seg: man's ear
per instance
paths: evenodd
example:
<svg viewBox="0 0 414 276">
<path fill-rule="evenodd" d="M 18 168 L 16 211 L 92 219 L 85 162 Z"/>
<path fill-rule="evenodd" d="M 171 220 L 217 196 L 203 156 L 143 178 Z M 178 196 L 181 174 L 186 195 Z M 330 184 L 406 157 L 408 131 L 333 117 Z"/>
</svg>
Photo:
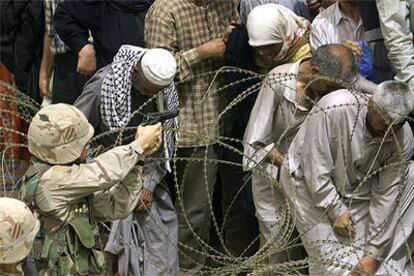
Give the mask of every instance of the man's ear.
<svg viewBox="0 0 414 276">
<path fill-rule="evenodd" d="M 315 75 L 320 73 L 320 68 L 318 66 L 312 65 L 311 68 L 311 74 L 314 74 Z"/>
</svg>

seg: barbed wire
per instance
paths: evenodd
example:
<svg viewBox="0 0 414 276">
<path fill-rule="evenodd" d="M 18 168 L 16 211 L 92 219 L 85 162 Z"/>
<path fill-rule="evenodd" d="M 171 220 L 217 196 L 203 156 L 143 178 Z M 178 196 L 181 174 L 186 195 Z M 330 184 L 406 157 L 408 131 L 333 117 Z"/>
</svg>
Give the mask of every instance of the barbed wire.
<svg viewBox="0 0 414 276">
<path fill-rule="evenodd" d="M 236 108 L 252 95 L 257 95 L 261 87 L 271 88 L 275 94 L 280 89 L 288 89 L 295 91 L 296 87 L 289 87 L 288 82 L 311 77 L 307 75 L 287 74 L 273 74 L 263 75 L 233 67 L 224 67 L 219 70 L 203 73 L 183 82 L 175 83 L 178 87 L 183 83 L 199 78 L 208 78 L 211 82 L 203 98 L 196 105 L 194 112 L 200 112 L 206 98 L 219 94 L 224 98 L 228 97 L 228 90 L 244 86 L 235 98 L 229 100 L 212 125 L 202 133 L 196 134 L 198 140 L 207 142 L 208 146 L 204 148 L 204 157 L 180 157 L 176 145 L 173 155 L 167 158 L 161 156 L 148 158 L 148 162 L 160 164 L 171 161 L 176 201 L 176 211 L 182 213 L 184 220 L 200 247 L 194 248 L 178 241 L 175 237 L 171 237 L 159 217 L 155 217 L 149 209 L 145 210 L 159 230 L 167 239 L 169 243 L 177 248 L 181 255 L 197 263 L 196 255 L 202 255 L 212 261 L 214 265 L 198 263 L 202 268 L 199 275 L 238 275 L 242 274 L 261 275 L 274 275 L 278 274 L 299 275 L 307 271 L 310 266 L 333 267 L 349 271 L 355 268 L 355 261 L 361 258 L 365 251 L 364 245 L 369 240 L 373 240 L 386 231 L 391 220 L 398 220 L 398 226 L 402 225 L 403 210 L 410 201 L 403 195 L 410 191 L 404 174 L 398 182 L 398 194 L 391 210 L 380 225 L 365 236 L 334 241 L 330 236 L 320 237 L 312 243 L 304 244 L 301 239 L 314 230 L 316 226 L 326 222 L 329 216 L 326 210 L 302 231 L 296 232 L 297 212 L 286 199 L 281 204 L 275 215 L 276 222 L 272 229 L 271 238 L 261 244 L 261 248 L 252 256 L 245 255 L 263 236 L 252 237 L 247 246 L 238 256 L 232 253 L 226 242 L 225 227 L 237 200 L 245 189 L 250 189 L 251 174 L 260 175 L 266 184 L 280 193 L 282 188 L 279 182 L 266 168 L 264 163 L 256 162 L 250 156 L 246 156 L 242 150 L 243 142 L 239 137 L 232 137 L 226 134 L 216 135 L 216 129 L 235 112 Z M 8 94 L 0 93 L 0 101 L 6 106 L 1 109 L 0 134 L 1 174 L 0 196 L 9 196 L 19 189 L 23 175 L 16 175 L 19 159 L 19 151 L 27 149 L 27 135 L 25 128 L 16 128 L 15 124 L 18 120 L 20 125 L 28 124 L 40 107 L 37 103 L 7 83 L 0 81 L 0 88 L 7 90 Z M 202 192 L 207 199 L 209 212 L 212 220 L 211 226 L 217 236 L 219 244 L 214 246 L 201 238 L 190 221 L 182 195 L 182 188 L 177 172 L 177 162 L 189 162 L 181 179 L 185 179 L 189 165 L 196 162 L 203 164 L 204 187 Z M 214 187 L 209 187 L 208 170 L 209 165 L 219 166 L 226 165 L 242 170 L 243 166 L 242 162 L 208 157 L 208 149 L 213 145 L 217 145 L 239 156 L 239 160 L 245 159 L 255 163 L 255 169 L 245 174 L 230 204 L 223 211 L 222 222 L 215 216 L 213 195 Z M 89 144 L 89 155 L 93 157 L 133 139 L 137 126 L 132 125 L 136 116 L 144 116 L 144 108 L 157 99 L 156 94 L 132 113 L 126 127 L 108 131 L 95 136 Z M 289 122 L 274 144 L 277 149 L 291 130 L 297 128 L 312 116 L 321 113 L 329 118 L 332 111 L 356 106 L 359 117 L 368 96 L 356 90 L 353 83 L 348 83 L 321 76 L 312 76 L 314 82 L 321 79 L 335 82 L 350 90 L 357 103 L 341 104 L 323 108 L 315 99 L 306 98 L 314 106 L 311 112 L 299 120 Z M 388 163 L 378 165 L 379 157 L 386 146 L 384 137 L 368 169 L 353 186 L 354 193 L 347 202 L 347 207 L 351 207 L 357 199 L 356 195 L 383 172 L 395 167 L 402 168 L 409 166 L 395 132 L 390 127 L 386 134 L 397 146 L 398 160 Z M 272 257 L 299 249 L 304 247 L 311 248 L 324 248 L 327 258 L 315 258 L 313 254 L 298 260 L 293 258 L 277 263 L 269 263 Z M 404 273 L 393 266 L 394 264 L 378 256 L 384 270 L 391 275 L 400 275 Z M 356 119 L 353 123 L 350 137 L 340 137 L 343 150 L 348 141 L 355 139 L 357 124 Z M 227 73 L 245 75 L 242 79 L 224 84 L 222 82 Z M 409 233 L 403 232 L 404 243 L 409 265 L 413 265 L 410 248 L 407 242 Z M 187 133 L 181 128 L 169 128 L 171 132 L 189 135 L 194 133 Z M 159 265 L 157 261 L 148 256 L 140 256 L 155 266 Z M 111 228 L 102 223 L 106 235 L 110 234 Z M 341 128 L 332 119 L 333 128 Z M 296 185 L 294 180 L 290 178 L 292 188 Z M 293 199 L 298 195 L 293 188 Z M 12 135 L 13 139 L 5 139 Z M 103 145 L 102 141 L 110 142 Z M 412 122 L 412 117 L 406 120 Z M 182 120 L 181 125 L 187 124 Z"/>
</svg>

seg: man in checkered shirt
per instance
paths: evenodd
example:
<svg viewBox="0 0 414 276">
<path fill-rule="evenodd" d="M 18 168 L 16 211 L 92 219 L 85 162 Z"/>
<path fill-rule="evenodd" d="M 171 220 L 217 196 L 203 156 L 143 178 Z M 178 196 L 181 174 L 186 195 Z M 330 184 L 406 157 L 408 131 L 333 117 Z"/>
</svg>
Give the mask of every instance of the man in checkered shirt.
<svg viewBox="0 0 414 276">
<path fill-rule="evenodd" d="M 157 0 L 147 13 L 145 34 L 146 48 L 164 48 L 174 53 L 177 63 L 177 76 L 180 111 L 180 130 L 177 155 L 184 158 L 192 157 L 212 160 L 217 158 L 218 149 L 217 140 L 218 135 L 223 135 L 229 121 L 221 119 L 217 124 L 219 115 L 227 103 L 225 92 L 215 91 L 220 85 L 219 78 L 214 79 L 214 74 L 198 76 L 199 74 L 219 69 L 224 63 L 223 55 L 226 47 L 225 43 L 232 29 L 232 21 L 238 17 L 233 0 Z M 191 270 L 193 274 L 204 266 L 206 249 L 209 239 L 212 206 L 208 194 L 212 197 L 213 186 L 220 175 L 220 164 L 210 162 L 190 161 L 177 161 L 177 168 L 178 182 L 181 186 L 181 200 L 177 199 L 176 206 L 179 223 L 179 241 L 185 245 L 181 248 L 180 265 L 182 270 Z M 222 183 L 223 188 L 232 183 Z M 198 254 L 194 250 L 200 250 L 203 254 Z M 195 249 L 189 251 L 185 246 Z"/>
</svg>

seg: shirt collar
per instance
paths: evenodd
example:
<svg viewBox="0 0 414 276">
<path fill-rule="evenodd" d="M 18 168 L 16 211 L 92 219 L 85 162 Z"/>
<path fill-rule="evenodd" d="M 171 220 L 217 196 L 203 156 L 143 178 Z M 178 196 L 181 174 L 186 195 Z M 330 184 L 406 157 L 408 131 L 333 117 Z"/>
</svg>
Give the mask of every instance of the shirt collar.
<svg viewBox="0 0 414 276">
<path fill-rule="evenodd" d="M 343 12 L 340 7 L 339 2 L 335 2 L 337 3 L 333 4 L 335 25 L 339 25 L 340 21 L 343 20 L 349 20 L 355 24 L 352 18 L 351 18 L 345 14 Z M 359 26 L 362 24 L 361 18 L 358 23 L 356 23 L 357 26 Z"/>
<path fill-rule="evenodd" d="M 340 22 L 342 18 L 343 19 L 347 18 L 347 17 L 341 10 L 338 2 L 337 1 L 334 5 L 333 10 L 334 8 L 334 17 L 335 23 L 337 26 Z"/>
</svg>

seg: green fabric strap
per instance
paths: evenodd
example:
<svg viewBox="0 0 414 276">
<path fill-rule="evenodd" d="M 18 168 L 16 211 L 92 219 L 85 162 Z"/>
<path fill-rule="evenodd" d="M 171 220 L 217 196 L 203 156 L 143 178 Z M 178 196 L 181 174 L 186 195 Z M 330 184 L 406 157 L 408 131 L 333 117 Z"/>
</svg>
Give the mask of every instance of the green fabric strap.
<svg viewBox="0 0 414 276">
<path fill-rule="evenodd" d="M 66 229 L 62 228 L 57 231 L 52 232 L 48 232 L 50 231 L 45 232 L 45 236 L 43 244 L 41 258 L 48 259 L 57 259 L 61 254 L 61 252 L 64 252 L 65 245 Z"/>
<path fill-rule="evenodd" d="M 87 217 L 77 216 L 76 216 L 72 219 L 71 219 L 69 223 L 72 227 L 83 246 L 89 249 L 92 249 L 95 245 L 95 241 L 93 233 L 92 227 Z"/>
<path fill-rule="evenodd" d="M 75 253 L 74 260 L 76 266 L 76 270 L 79 274 L 84 275 L 88 275 L 89 273 L 89 253 L 90 249 L 84 248 L 86 247 L 79 246 Z"/>
<path fill-rule="evenodd" d="M 34 205 L 34 199 L 38 184 L 40 180 L 39 174 L 36 172 L 32 172 L 34 173 L 28 176 L 27 176 L 24 182 L 24 186 L 22 187 L 21 192 L 19 196 L 19 199 L 27 203 L 32 206 Z"/>
</svg>

